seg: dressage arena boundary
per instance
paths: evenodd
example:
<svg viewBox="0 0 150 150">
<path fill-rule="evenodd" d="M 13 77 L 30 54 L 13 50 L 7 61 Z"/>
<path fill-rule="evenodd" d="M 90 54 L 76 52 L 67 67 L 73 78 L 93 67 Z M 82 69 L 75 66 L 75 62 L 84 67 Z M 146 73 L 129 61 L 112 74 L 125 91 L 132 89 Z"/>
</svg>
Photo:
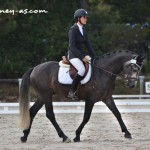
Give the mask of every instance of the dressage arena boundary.
<svg viewBox="0 0 150 150">
<path fill-rule="evenodd" d="M 113 95 L 113 97 L 118 108 L 121 113 L 127 113 L 144 112 L 150 112 L 150 95 Z M 53 102 L 54 108 L 54 112 L 57 113 L 83 113 L 84 111 L 84 106 L 85 102 L 81 101 L 79 102 Z M 0 114 L 18 114 L 19 112 L 19 103 L 0 103 Z M 111 113 L 111 111 L 107 108 L 103 102 L 97 102 L 94 107 L 93 111 L 91 112 L 96 113 Z M 40 111 L 39 109 L 39 113 L 45 113 L 45 110 L 44 105 Z M 32 106 L 34 102 L 30 102 L 30 106 Z"/>
</svg>

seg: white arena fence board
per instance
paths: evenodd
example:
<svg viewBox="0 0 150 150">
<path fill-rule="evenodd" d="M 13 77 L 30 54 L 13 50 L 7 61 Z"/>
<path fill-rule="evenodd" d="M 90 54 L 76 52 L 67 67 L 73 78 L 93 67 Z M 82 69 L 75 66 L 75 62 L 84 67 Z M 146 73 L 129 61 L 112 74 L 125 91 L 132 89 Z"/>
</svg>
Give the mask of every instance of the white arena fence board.
<svg viewBox="0 0 150 150">
<path fill-rule="evenodd" d="M 118 108 L 121 113 L 127 113 L 144 112 L 150 112 L 150 95 L 113 95 L 113 97 Z M 84 112 L 84 108 L 85 102 L 53 102 L 54 108 L 54 112 L 57 113 L 82 113 Z M 19 103 L 0 103 L 0 114 L 18 114 L 19 112 Z M 93 111 L 91 112 L 96 113 L 111 113 L 111 112 L 103 102 L 97 102 L 94 107 Z M 45 113 L 45 110 L 44 105 L 40 111 L 39 109 L 39 113 Z M 30 106 L 32 106 L 34 102 L 30 102 Z"/>
</svg>

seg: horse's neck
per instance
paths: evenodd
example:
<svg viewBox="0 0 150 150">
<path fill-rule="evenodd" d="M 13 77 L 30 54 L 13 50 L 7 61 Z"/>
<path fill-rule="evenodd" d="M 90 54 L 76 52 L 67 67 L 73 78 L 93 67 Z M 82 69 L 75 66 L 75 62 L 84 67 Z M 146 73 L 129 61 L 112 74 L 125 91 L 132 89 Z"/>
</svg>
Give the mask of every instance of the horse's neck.
<svg viewBox="0 0 150 150">
<path fill-rule="evenodd" d="M 122 71 L 123 66 L 126 61 L 132 58 L 131 54 L 122 53 L 118 53 L 118 54 L 102 58 L 99 58 L 97 62 L 97 66 L 98 64 L 99 68 L 103 68 L 103 69 L 113 73 L 118 74 Z"/>
<path fill-rule="evenodd" d="M 102 58 L 98 58 L 95 62 L 96 63 L 92 63 L 97 67 L 94 67 L 94 79 L 96 82 L 97 89 L 101 89 L 104 93 L 110 92 L 111 89 L 113 91 L 115 85 L 115 81 L 117 76 L 122 71 L 124 63 L 134 57 L 130 54 L 121 53 L 120 55 L 118 54 Z M 104 91 L 102 90 L 105 89 Z"/>
<path fill-rule="evenodd" d="M 116 74 L 119 74 L 124 63 L 124 61 L 123 57 L 115 57 L 113 58 L 107 58 L 103 60 L 98 61 L 98 65 L 100 68 L 104 68 L 103 69 Z"/>
</svg>

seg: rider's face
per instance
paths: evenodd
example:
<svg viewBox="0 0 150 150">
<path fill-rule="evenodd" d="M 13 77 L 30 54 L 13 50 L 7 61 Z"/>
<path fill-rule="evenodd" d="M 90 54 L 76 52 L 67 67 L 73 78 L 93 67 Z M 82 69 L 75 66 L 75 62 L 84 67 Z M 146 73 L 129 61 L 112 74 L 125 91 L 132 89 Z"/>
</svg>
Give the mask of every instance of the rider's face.
<svg viewBox="0 0 150 150">
<path fill-rule="evenodd" d="M 85 16 L 84 16 L 80 18 L 81 23 L 84 25 L 86 25 L 87 21 L 87 17 Z"/>
</svg>

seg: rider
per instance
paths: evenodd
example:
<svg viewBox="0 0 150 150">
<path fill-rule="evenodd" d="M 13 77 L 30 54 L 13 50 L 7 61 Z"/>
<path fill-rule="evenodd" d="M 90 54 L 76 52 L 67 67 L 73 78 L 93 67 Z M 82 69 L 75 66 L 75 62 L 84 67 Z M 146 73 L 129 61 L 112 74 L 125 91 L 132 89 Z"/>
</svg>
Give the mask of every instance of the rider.
<svg viewBox="0 0 150 150">
<path fill-rule="evenodd" d="M 77 70 L 78 71 L 73 80 L 70 91 L 69 92 L 68 97 L 74 99 L 72 100 L 78 99 L 77 94 L 77 88 L 81 80 L 82 80 L 85 73 L 85 68 L 83 62 L 88 63 L 89 61 L 89 56 L 86 54 L 85 49 L 84 51 L 82 47 L 84 44 L 88 51 L 90 56 L 95 59 L 96 55 L 92 47 L 91 46 L 90 42 L 89 42 L 87 37 L 87 33 L 84 28 L 84 25 L 86 25 L 87 19 L 87 14 L 88 14 L 86 10 L 84 9 L 77 9 L 74 14 L 75 24 L 70 28 L 69 33 L 69 41 L 68 54 L 68 58 L 70 62 Z"/>
</svg>

